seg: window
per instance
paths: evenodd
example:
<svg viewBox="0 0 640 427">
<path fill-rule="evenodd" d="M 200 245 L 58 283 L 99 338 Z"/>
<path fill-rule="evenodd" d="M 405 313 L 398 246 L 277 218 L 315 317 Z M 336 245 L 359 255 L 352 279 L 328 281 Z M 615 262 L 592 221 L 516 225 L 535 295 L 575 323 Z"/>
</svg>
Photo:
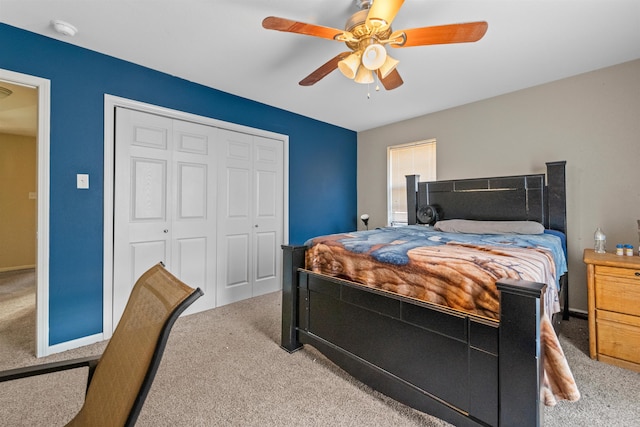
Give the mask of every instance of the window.
<svg viewBox="0 0 640 427">
<path fill-rule="evenodd" d="M 420 175 L 420 181 L 431 181 L 436 180 L 436 140 L 432 139 L 413 143 L 388 147 L 388 179 L 388 222 L 391 226 L 406 225 L 408 221 L 407 211 L 406 182 L 405 176 L 415 174 Z"/>
</svg>

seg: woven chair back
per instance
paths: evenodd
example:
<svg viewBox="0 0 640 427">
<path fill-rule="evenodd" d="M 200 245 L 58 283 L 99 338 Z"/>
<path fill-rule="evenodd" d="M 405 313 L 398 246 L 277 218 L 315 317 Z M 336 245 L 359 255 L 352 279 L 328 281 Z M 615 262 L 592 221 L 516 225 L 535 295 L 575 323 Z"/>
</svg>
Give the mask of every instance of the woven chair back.
<svg viewBox="0 0 640 427">
<path fill-rule="evenodd" d="M 158 366 L 170 328 L 178 315 L 173 315 L 177 309 L 184 310 L 181 305 L 188 297 L 197 292 L 201 294 L 200 290 L 195 290 L 183 283 L 158 264 L 143 274 L 134 285 L 121 319 L 99 362 L 87 391 L 86 399 L 81 410 L 68 426 L 114 427 L 118 426 L 133 425 L 148 391 Z"/>
</svg>

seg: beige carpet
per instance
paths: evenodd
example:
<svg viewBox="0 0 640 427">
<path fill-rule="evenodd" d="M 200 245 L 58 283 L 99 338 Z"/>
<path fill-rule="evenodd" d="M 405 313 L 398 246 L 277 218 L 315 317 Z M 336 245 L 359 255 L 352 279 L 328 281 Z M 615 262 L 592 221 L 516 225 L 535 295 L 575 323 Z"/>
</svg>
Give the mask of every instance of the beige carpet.
<svg viewBox="0 0 640 427">
<path fill-rule="evenodd" d="M 0 364 L 17 356 L 35 354 L 35 270 L 21 270 L 17 271 L 0 273 Z"/>
<path fill-rule="evenodd" d="M 444 422 L 401 405 L 352 379 L 309 346 L 291 355 L 279 347 L 281 294 L 277 292 L 179 319 L 173 330 L 161 365 L 138 422 L 138 426 L 446 426 Z M 565 323 L 561 340 L 583 397 L 577 403 L 563 403 L 545 410 L 545 426 L 640 426 L 637 397 L 640 393 L 640 374 L 592 361 L 588 356 L 588 333 L 586 320 L 572 319 Z M 0 426 L 62 426 L 81 406 L 85 378 L 83 371 L 72 374 L 66 373 L 0 384 Z M 100 353 L 105 343 L 96 344 L 38 360 L 33 355 L 33 343 L 27 337 L 15 338 L 9 322 L 0 319 L 0 369 Z M 0 313 L 4 310 L 0 290 Z"/>
</svg>

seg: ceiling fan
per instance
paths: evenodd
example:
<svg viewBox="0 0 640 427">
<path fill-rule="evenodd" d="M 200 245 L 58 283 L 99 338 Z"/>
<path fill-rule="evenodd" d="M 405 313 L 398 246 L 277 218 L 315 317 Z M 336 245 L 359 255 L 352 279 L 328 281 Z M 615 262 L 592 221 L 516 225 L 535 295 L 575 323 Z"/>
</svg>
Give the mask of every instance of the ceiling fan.
<svg viewBox="0 0 640 427">
<path fill-rule="evenodd" d="M 303 86 L 312 86 L 337 68 L 348 78 L 363 84 L 374 83 L 374 72 L 386 90 L 392 90 L 402 85 L 403 81 L 396 68 L 399 61 L 388 55 L 385 46 L 400 48 L 429 45 L 475 42 L 481 39 L 487 31 L 488 24 L 484 21 L 417 28 L 393 31 L 391 27 L 392 22 L 405 0 L 355 0 L 360 9 L 347 20 L 344 30 L 327 27 L 271 16 L 264 19 L 262 25 L 266 29 L 295 33 L 344 42 L 350 50 L 336 55 L 298 83 Z"/>
</svg>

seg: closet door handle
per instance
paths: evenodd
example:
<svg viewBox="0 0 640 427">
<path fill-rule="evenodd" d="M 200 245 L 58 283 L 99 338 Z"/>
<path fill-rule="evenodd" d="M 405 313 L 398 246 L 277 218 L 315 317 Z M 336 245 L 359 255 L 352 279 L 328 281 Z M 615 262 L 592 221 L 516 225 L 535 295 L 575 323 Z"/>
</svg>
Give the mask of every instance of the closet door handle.
<svg viewBox="0 0 640 427">
<path fill-rule="evenodd" d="M 169 230 L 168 229 L 164 229 L 163 231 L 165 234 L 168 233 Z"/>
</svg>

